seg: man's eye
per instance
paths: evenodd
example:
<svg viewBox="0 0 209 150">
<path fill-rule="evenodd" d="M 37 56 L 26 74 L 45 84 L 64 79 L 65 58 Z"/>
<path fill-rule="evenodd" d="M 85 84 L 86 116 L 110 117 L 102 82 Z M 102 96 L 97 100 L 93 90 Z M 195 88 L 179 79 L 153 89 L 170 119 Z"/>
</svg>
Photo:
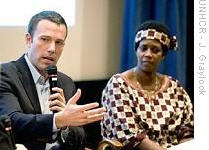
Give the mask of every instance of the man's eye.
<svg viewBox="0 0 209 150">
<path fill-rule="evenodd" d="M 63 46 L 64 44 L 64 42 L 60 41 L 56 41 L 56 44 L 60 46 Z"/>
<path fill-rule="evenodd" d="M 43 41 L 48 41 L 48 39 L 43 37 L 40 39 Z"/>
</svg>

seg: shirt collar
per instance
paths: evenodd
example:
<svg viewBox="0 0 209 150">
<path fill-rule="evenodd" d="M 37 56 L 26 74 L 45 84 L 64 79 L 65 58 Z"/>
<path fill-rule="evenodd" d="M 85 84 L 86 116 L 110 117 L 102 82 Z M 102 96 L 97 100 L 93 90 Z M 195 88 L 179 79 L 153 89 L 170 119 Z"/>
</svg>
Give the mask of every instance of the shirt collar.
<svg viewBox="0 0 209 150">
<path fill-rule="evenodd" d="M 37 82 L 42 78 L 44 77 L 42 76 L 41 75 L 30 61 L 27 55 L 27 52 L 24 56 L 25 59 L 28 66 L 30 70 L 35 83 L 39 83 Z"/>
</svg>

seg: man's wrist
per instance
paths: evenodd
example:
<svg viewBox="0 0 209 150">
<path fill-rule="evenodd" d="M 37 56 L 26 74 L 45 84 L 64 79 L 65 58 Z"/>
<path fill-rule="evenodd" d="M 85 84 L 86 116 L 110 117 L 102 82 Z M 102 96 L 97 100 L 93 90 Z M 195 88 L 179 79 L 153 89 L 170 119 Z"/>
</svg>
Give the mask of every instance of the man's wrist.
<svg viewBox="0 0 209 150">
<path fill-rule="evenodd" d="M 65 121 L 61 118 L 63 118 L 61 112 L 56 113 L 54 114 L 55 122 L 56 127 L 59 129 L 66 126 L 65 124 L 64 126 Z"/>
</svg>

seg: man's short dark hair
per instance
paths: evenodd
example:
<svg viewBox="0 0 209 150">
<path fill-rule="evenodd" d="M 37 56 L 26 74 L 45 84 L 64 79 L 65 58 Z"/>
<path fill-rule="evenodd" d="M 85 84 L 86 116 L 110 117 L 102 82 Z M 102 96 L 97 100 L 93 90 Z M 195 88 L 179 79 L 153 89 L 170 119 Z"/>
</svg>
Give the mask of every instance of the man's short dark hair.
<svg viewBox="0 0 209 150">
<path fill-rule="evenodd" d="M 33 39 L 34 31 L 36 30 L 37 24 L 40 22 L 38 21 L 44 20 L 48 20 L 59 25 L 61 24 L 65 25 L 66 29 L 66 36 L 67 38 L 68 29 L 67 25 L 63 17 L 58 13 L 54 11 L 43 11 L 39 13 L 34 15 L 30 20 L 28 26 L 28 32 L 31 36 Z"/>
</svg>

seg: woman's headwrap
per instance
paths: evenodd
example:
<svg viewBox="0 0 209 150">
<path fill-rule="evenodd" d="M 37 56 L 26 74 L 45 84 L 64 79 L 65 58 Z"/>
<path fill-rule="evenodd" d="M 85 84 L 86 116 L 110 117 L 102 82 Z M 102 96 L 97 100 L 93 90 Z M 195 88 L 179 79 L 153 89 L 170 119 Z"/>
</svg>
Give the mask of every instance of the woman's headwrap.
<svg viewBox="0 0 209 150">
<path fill-rule="evenodd" d="M 137 32 L 135 39 L 135 43 L 137 43 L 144 39 L 151 39 L 158 40 L 161 44 L 165 45 L 168 49 L 172 49 L 176 51 L 178 46 L 178 45 L 177 41 L 176 36 L 169 37 L 168 35 L 162 32 L 158 32 L 157 30 L 153 29 L 148 29 L 144 30 L 141 30 Z"/>
</svg>

